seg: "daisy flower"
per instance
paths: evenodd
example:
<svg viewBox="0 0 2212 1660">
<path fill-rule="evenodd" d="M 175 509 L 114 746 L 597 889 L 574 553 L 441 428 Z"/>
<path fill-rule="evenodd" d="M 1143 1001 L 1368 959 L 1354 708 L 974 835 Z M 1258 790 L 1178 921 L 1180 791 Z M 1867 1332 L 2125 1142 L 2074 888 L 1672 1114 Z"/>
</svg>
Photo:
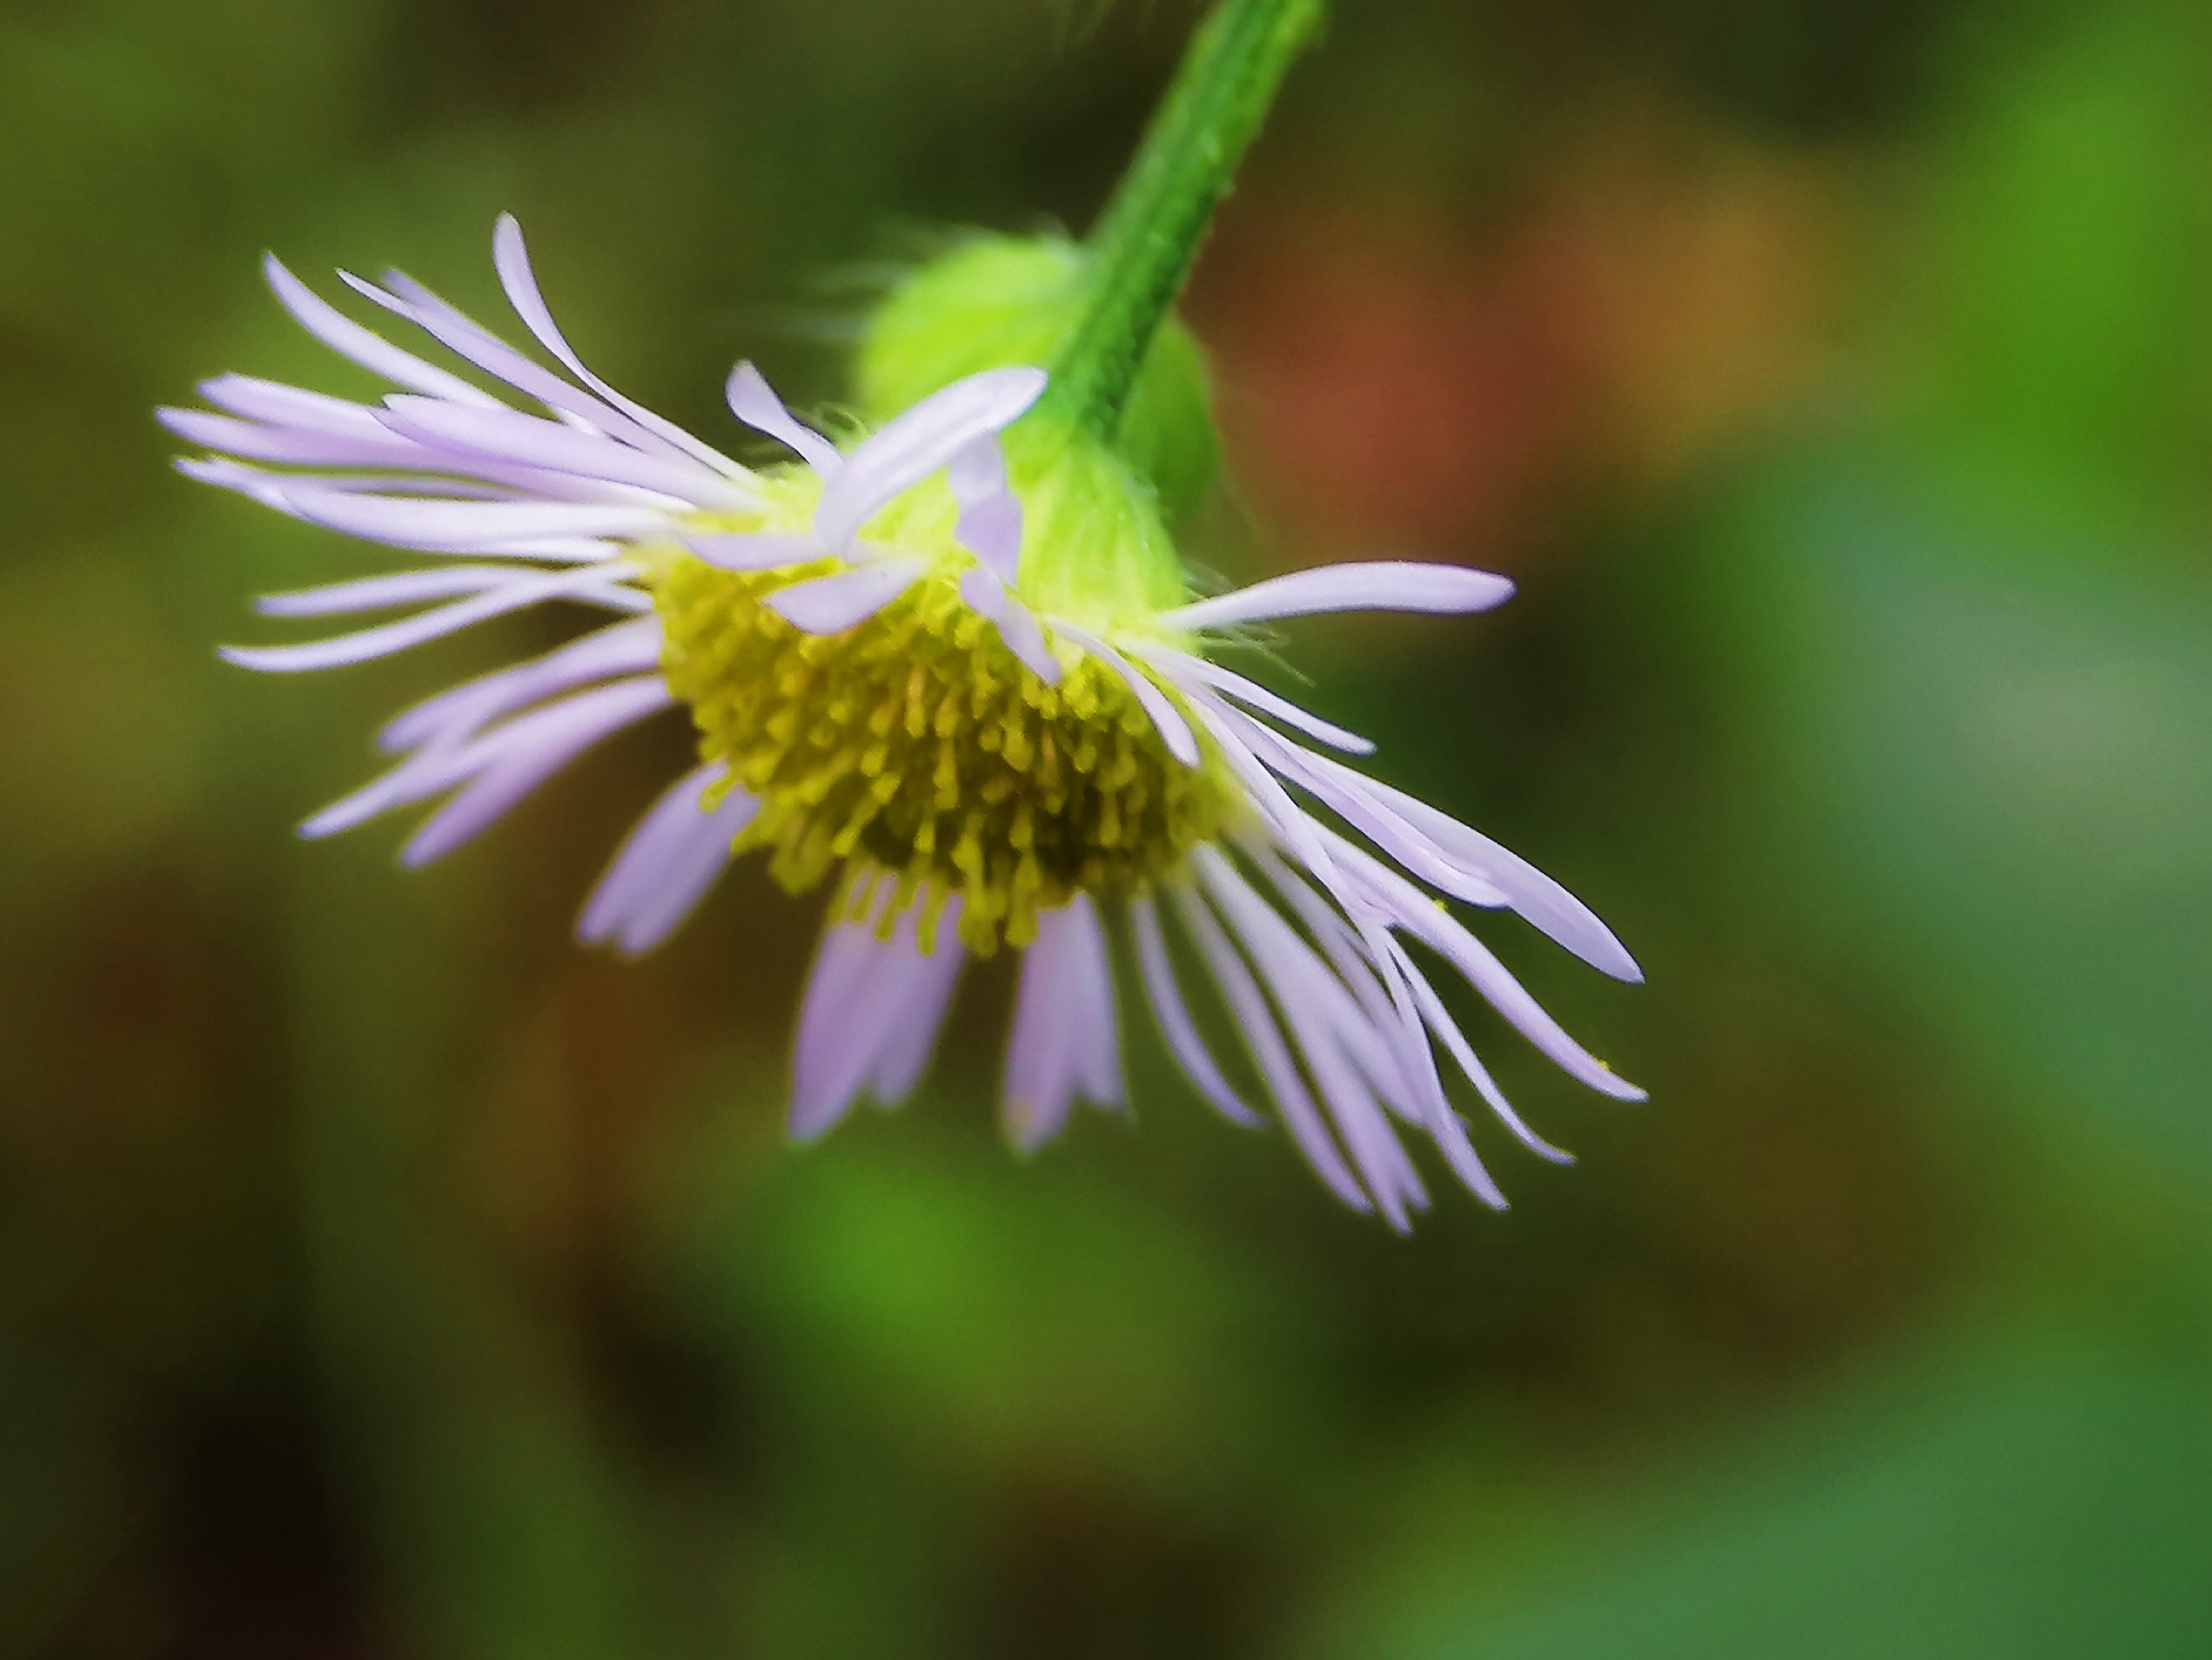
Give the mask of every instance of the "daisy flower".
<svg viewBox="0 0 2212 1660">
<path fill-rule="evenodd" d="M 797 459 L 749 468 L 627 398 L 587 369 L 551 319 L 513 219 L 500 221 L 494 258 L 508 302 L 557 369 L 514 348 L 404 275 L 344 283 L 501 391 L 402 349 L 320 299 L 271 258 L 266 275 L 280 301 L 319 340 L 398 388 L 376 405 L 232 374 L 203 385 L 211 410 L 163 410 L 169 429 L 212 453 L 179 463 L 187 474 L 345 535 L 439 556 L 425 568 L 266 597 L 260 610 L 286 618 L 403 611 L 396 619 L 306 643 L 227 649 L 229 660 L 269 672 L 326 669 L 388 655 L 507 612 L 557 601 L 613 617 L 554 651 L 439 692 L 384 728 L 391 769 L 304 824 L 311 837 L 435 801 L 401 856 L 419 866 L 463 845 L 595 743 L 649 718 L 681 710 L 696 733 L 701 762 L 647 808 L 582 908 L 580 938 L 637 955 L 667 939 L 738 854 L 758 849 L 785 888 L 830 891 L 828 924 L 799 1008 L 789 1119 L 795 1138 L 819 1137 L 864 1097 L 894 1104 L 915 1089 L 969 957 L 1021 953 L 1000 1099 L 1008 1134 L 1025 1150 L 1057 1134 L 1078 1103 L 1123 1104 L 1120 1002 L 1142 1000 L 1190 1085 L 1229 1119 L 1255 1125 L 1263 1101 L 1339 1198 L 1401 1229 L 1427 1196 L 1402 1134 L 1427 1138 L 1474 1194 L 1503 1206 L 1439 1067 L 1438 1052 L 1508 1132 L 1545 1159 L 1566 1158 L 1529 1130 L 1494 1083 L 1431 976 L 1440 964 L 1571 1076 L 1613 1098 L 1642 1098 L 1565 1033 L 1437 897 L 1516 913 L 1607 975 L 1641 978 L 1615 936 L 1560 886 L 1476 830 L 1338 759 L 1373 746 L 1212 659 L 1257 625 L 1332 611 L 1481 611 L 1510 596 L 1505 578 L 1447 565 L 1372 562 L 1308 569 L 1210 599 L 1191 595 L 1148 492 L 1107 451 L 1030 412 L 1048 381 L 1040 368 L 997 368 L 952 383 L 846 447 L 797 420 L 750 364 L 729 377 L 732 413 Z M 1207 1029 L 1231 1031 L 1243 1058 L 1226 1065 Z"/>
</svg>

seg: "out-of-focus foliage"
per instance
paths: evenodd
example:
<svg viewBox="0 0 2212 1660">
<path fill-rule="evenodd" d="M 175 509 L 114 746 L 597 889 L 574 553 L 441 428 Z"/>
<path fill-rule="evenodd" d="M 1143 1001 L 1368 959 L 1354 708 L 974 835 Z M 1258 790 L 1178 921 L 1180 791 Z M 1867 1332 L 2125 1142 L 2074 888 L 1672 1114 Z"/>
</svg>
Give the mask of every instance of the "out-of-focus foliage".
<svg viewBox="0 0 2212 1660">
<path fill-rule="evenodd" d="M 1581 1096 L 1486 1027 L 1506 1086 L 1581 1165 L 1554 1171 L 1482 1129 L 1516 1209 L 1449 1202 L 1407 1243 L 1338 1211 L 1279 1142 L 1215 1122 L 1132 1027 L 1136 1128 L 1098 1118 L 1024 1163 L 988 1128 L 1004 969 L 975 977 L 925 1098 L 799 1152 L 780 1137 L 782 1046 L 817 916 L 748 870 L 659 958 L 623 966 L 572 946 L 571 909 L 628 821 L 684 754 L 677 731 L 624 740 L 444 866 L 403 878 L 388 827 L 302 847 L 287 827 L 373 765 L 366 734 L 398 704 L 556 635 L 523 622 L 387 664 L 294 683 L 223 669 L 210 645 L 261 634 L 247 595 L 380 568 L 375 555 L 176 479 L 149 410 L 226 368 L 367 392 L 286 321 L 254 277 L 264 247 L 304 272 L 393 262 L 489 317 L 492 217 L 517 211 L 568 332 L 618 385 L 721 442 L 720 376 L 743 354 L 817 408 L 838 404 L 858 318 L 951 232 L 1086 226 L 1195 15 L 1190 4 L 905 1 L 15 0 L 0 12 L 0 1653 L 64 1657 L 1231 1656 L 2191 1655 L 2212 1622 L 2212 28 L 2180 3 L 1340 0 L 1217 232 L 1188 307 L 1212 356 L 1234 483 L 1189 521 L 1195 558 L 1243 577 L 1316 557 L 1422 551 L 1511 570 L 1522 597 L 1471 624 L 1351 620 L 1296 631 L 1318 708 L 1382 739 L 1386 775 L 1463 812 L 1571 884 L 1615 924 L 1652 975 L 1634 992 L 1601 986 L 1510 920 L 1485 926 L 1516 970 L 1655 1098 L 1632 1111 Z"/>
</svg>

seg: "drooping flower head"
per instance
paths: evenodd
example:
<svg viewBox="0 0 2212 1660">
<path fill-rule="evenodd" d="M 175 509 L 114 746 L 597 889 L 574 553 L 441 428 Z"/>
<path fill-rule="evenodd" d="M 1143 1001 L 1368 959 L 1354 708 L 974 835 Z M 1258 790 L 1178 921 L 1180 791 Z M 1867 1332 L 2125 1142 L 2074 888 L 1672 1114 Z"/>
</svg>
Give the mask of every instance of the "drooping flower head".
<svg viewBox="0 0 2212 1660">
<path fill-rule="evenodd" d="M 943 384 L 846 447 L 797 420 L 749 364 L 728 378 L 732 413 L 795 459 L 745 467 L 627 398 L 588 371 L 552 321 L 513 220 L 500 222 L 494 257 L 510 304 L 558 370 L 514 348 L 404 276 L 346 283 L 458 360 L 438 366 L 347 317 L 270 260 L 277 297 L 318 338 L 399 388 L 377 406 L 234 374 L 204 383 L 210 410 L 162 410 L 171 430 L 215 453 L 182 469 L 317 526 L 440 557 L 431 567 L 270 597 L 261 609 L 287 617 L 409 610 L 402 618 L 305 644 L 228 650 L 233 662 L 283 672 L 379 658 L 520 608 L 559 601 L 616 616 L 556 650 L 437 694 L 385 728 L 393 768 L 303 826 L 324 836 L 404 806 L 439 801 L 402 855 L 420 864 L 458 848 L 603 737 L 680 708 L 696 730 L 701 761 L 647 810 L 584 905 L 580 936 L 635 955 L 666 939 L 738 854 L 757 849 L 786 888 L 830 893 L 828 927 L 799 1010 L 790 1119 L 795 1135 L 820 1135 L 863 1096 L 896 1103 L 918 1083 L 968 957 L 1022 953 L 1001 1101 L 1009 1133 L 1026 1148 L 1056 1134 L 1076 1104 L 1123 1101 L 1116 949 L 1185 1077 L 1225 1116 L 1250 1124 L 1263 1097 L 1338 1196 L 1401 1227 L 1426 1197 L 1399 1128 L 1430 1138 L 1469 1189 L 1502 1205 L 1438 1069 L 1437 1049 L 1511 1134 L 1547 1158 L 1563 1158 L 1513 1113 L 1409 945 L 1443 964 L 1571 1076 L 1617 1099 L 1641 1097 L 1571 1041 L 1435 895 L 1520 915 L 1607 974 L 1641 977 L 1614 936 L 1564 889 L 1469 827 L 1334 757 L 1373 746 L 1212 660 L 1251 625 L 1331 611 L 1477 611 L 1510 594 L 1505 579 L 1450 566 L 1376 562 L 1308 570 L 1209 599 L 1193 595 L 1149 486 L 1121 457 L 1037 410 L 1044 370 L 1000 363 Z M 1233 1031 L 1244 1060 L 1223 1066 L 1206 1028 Z"/>
</svg>

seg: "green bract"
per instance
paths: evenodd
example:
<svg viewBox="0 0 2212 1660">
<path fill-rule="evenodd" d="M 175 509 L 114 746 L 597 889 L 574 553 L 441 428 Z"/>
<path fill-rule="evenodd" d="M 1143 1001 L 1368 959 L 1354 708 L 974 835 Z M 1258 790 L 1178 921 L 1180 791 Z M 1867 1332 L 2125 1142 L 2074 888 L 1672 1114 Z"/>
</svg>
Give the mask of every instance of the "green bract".
<svg viewBox="0 0 2212 1660">
<path fill-rule="evenodd" d="M 861 414 L 874 423 L 885 420 L 946 386 L 983 369 L 1019 364 L 1054 367 L 1091 301 L 1099 273 L 1096 255 L 1066 240 L 988 237 L 969 241 L 911 273 L 870 318 L 855 366 L 855 392 Z M 1157 493 L 1162 511 L 1171 520 L 1197 505 L 1218 470 L 1219 446 L 1212 417 L 1208 374 L 1199 346 L 1181 323 L 1170 317 L 1153 336 L 1113 435 L 1112 448 L 1136 477 Z"/>
</svg>

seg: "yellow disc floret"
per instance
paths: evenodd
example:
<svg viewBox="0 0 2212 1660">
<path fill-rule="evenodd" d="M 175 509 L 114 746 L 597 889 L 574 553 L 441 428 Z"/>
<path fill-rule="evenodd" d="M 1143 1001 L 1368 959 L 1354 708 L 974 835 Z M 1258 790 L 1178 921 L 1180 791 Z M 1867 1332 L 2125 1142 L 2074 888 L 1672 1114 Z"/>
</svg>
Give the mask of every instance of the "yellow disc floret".
<svg viewBox="0 0 2212 1660">
<path fill-rule="evenodd" d="M 1071 661 L 1058 688 L 1048 686 L 1005 648 L 993 624 L 960 603 L 957 562 L 945 562 L 876 617 L 837 635 L 805 635 L 760 603 L 775 588 L 836 569 L 832 562 L 757 575 L 735 573 L 671 552 L 650 575 L 665 639 L 664 666 L 670 688 L 690 706 L 704 757 L 726 763 L 732 783 L 759 799 L 760 810 L 735 846 L 770 849 L 772 875 L 795 893 L 842 870 L 850 879 L 883 870 L 899 879 L 883 921 L 919 902 L 926 947 L 948 897 L 960 894 L 959 938 L 979 955 L 1033 939 L 1036 910 L 1065 904 L 1076 894 L 1125 891 L 1171 871 L 1194 846 L 1216 836 L 1239 798 L 1211 751 L 1195 769 L 1172 758 L 1136 698 L 1113 672 L 1085 657 Z"/>
</svg>

